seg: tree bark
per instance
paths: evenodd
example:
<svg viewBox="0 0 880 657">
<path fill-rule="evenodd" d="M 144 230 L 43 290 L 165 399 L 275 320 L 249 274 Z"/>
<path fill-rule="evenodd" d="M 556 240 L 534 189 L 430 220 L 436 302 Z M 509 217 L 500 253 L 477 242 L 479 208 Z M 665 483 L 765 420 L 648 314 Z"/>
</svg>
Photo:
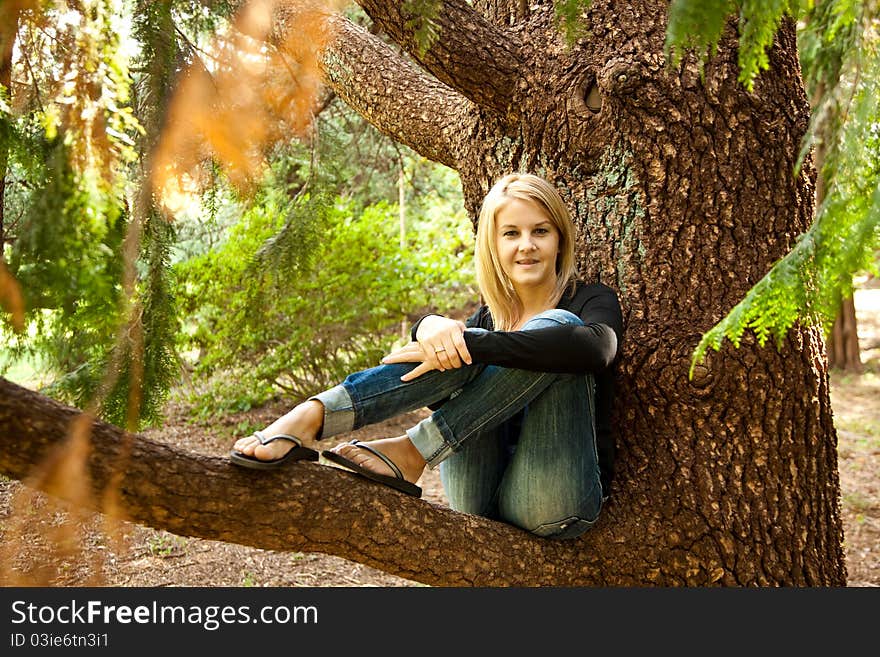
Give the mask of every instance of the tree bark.
<svg viewBox="0 0 880 657">
<path fill-rule="evenodd" d="M 552 1 L 534 0 L 526 5 L 498 0 L 473 3 L 495 30 L 507 30 L 521 62 L 507 104 L 469 95 L 449 122 L 437 112 L 408 116 L 400 100 L 382 101 L 380 90 L 393 90 L 411 74 L 405 67 L 373 64 L 368 53 L 347 54 L 354 71 L 330 84 L 371 122 L 430 157 L 449 151 L 462 180 L 466 207 L 475 221 L 481 198 L 499 176 L 514 169 L 534 172 L 557 184 L 577 221 L 579 262 L 584 280 L 600 280 L 618 290 L 626 319 L 613 421 L 617 429 L 618 459 L 611 500 L 596 527 L 575 542 L 544 541 L 503 525 L 441 509 L 312 465 L 296 465 L 297 477 L 239 472 L 215 459 L 201 459 L 141 440 L 133 442 L 134 457 L 126 467 L 123 494 L 133 519 L 177 532 L 277 548 L 330 552 L 417 580 L 438 584 L 591 585 L 844 585 L 845 580 L 836 449 L 823 340 L 815 330 L 793 328 L 779 351 L 746 338 L 738 350 L 725 345 L 688 378 L 691 356 L 702 334 L 722 318 L 791 246 L 812 220 L 815 172 L 809 160 L 796 177 L 791 174 L 810 113 L 799 73 L 794 23 L 785 20 L 769 53 L 770 66 L 749 94 L 738 84 L 735 31 L 732 25 L 703 73 L 691 58 L 672 71 L 664 58 L 667 1 L 655 0 L 633 5 L 593 0 L 584 20 L 588 38 L 568 47 L 555 25 Z M 71 413 L 4 385 L 1 398 L 2 469 L 17 477 L 38 460 L 51 436 L 58 436 Z M 482 72 L 488 80 L 497 73 L 480 58 L 465 78 L 443 52 L 420 60 L 464 98 Z M 405 52 L 413 37 L 391 1 L 366 3 Z M 113 455 L 113 430 L 101 425 L 96 430 L 95 468 Z M 274 511 L 256 522 L 240 510 L 255 505 Z M 445 126 L 440 150 L 437 137 L 418 135 L 433 124 Z M 466 4 L 444 1 L 444 16 Z M 326 57 L 349 46 L 336 42 Z"/>
<path fill-rule="evenodd" d="M 385 134 L 433 160 L 454 168 L 459 164 L 456 152 L 457 133 L 471 108 L 470 102 L 435 79 L 428 76 L 375 35 L 341 17 L 333 17 L 328 27 L 334 36 L 334 43 L 327 51 L 321 62 L 326 81 L 343 101 L 374 124 Z"/>
<path fill-rule="evenodd" d="M 518 35 L 498 29 L 464 0 L 447 0 L 441 3 L 435 22 L 438 28 L 437 38 L 425 52 L 414 37 L 404 3 L 369 0 L 357 0 L 365 11 L 399 46 L 439 80 L 479 105 L 498 112 L 505 112 L 512 97 L 519 70 L 523 63 L 519 56 L 520 45 Z"/>
</svg>

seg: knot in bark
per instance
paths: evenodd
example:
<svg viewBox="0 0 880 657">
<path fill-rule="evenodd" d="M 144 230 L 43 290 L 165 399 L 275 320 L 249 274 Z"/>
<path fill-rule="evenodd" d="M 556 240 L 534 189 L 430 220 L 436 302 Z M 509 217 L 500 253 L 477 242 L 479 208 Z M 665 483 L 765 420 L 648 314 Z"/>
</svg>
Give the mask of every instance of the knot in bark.
<svg viewBox="0 0 880 657">
<path fill-rule="evenodd" d="M 641 65 L 630 60 L 612 59 L 603 67 L 598 76 L 598 80 L 600 87 L 607 95 L 620 96 L 630 95 L 643 85 L 646 75 Z"/>
</svg>

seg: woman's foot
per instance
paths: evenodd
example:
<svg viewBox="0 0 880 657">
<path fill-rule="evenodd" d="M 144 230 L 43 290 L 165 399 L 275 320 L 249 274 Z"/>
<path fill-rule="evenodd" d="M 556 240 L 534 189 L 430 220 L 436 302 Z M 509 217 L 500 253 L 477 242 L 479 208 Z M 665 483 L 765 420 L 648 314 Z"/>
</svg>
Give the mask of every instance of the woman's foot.
<svg viewBox="0 0 880 657">
<path fill-rule="evenodd" d="M 300 439 L 304 446 L 311 446 L 319 435 L 323 425 L 324 409 L 323 404 L 316 400 L 309 400 L 298 405 L 286 414 L 275 421 L 260 432 L 267 438 L 279 434 L 288 434 Z M 239 438 L 233 445 L 234 450 L 246 456 L 250 456 L 262 461 L 271 461 L 281 458 L 294 447 L 293 443 L 287 440 L 279 440 L 263 445 L 255 435 Z"/>
<path fill-rule="evenodd" d="M 370 447 L 380 452 L 398 466 L 406 481 L 414 483 L 420 478 L 426 465 L 426 461 L 407 436 L 402 436 L 376 440 L 368 442 Z M 329 450 L 346 458 L 364 469 L 379 475 L 395 477 L 396 473 L 379 457 L 367 450 L 351 443 L 343 443 Z"/>
</svg>

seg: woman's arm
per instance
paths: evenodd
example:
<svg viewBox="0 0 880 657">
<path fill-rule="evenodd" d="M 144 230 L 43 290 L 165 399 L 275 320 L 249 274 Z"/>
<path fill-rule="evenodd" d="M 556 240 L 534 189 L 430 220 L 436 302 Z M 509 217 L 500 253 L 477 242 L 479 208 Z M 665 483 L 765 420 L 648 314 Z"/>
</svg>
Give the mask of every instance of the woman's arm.
<svg viewBox="0 0 880 657">
<path fill-rule="evenodd" d="M 470 330 L 465 331 L 465 341 L 475 362 L 536 371 L 567 373 L 595 373 L 610 365 L 616 356 L 623 333 L 623 319 L 618 297 L 610 287 L 599 284 L 580 284 L 574 296 L 561 306 L 580 317 L 585 326 L 562 324 L 553 327 L 509 332 Z"/>
<path fill-rule="evenodd" d="M 596 373 L 608 367 L 616 357 L 623 332 L 623 320 L 618 298 L 611 288 L 601 284 L 585 285 L 581 284 L 573 298 L 565 305 L 565 309 L 577 314 L 585 324 L 581 326 L 566 324 L 545 328 L 507 332 L 483 330 L 492 325 L 484 306 L 465 322 L 468 328 L 477 326 L 476 330 L 463 329 L 462 338 L 472 362 L 535 371 L 562 373 Z M 423 364 L 407 376 L 407 381 L 431 369 L 441 369 L 429 362 L 433 353 L 415 341 L 386 357 L 383 362 L 419 362 Z M 421 331 L 423 323 L 436 318 L 450 322 L 455 321 L 439 316 L 428 315 L 418 322 L 413 331 L 414 339 Z"/>
<path fill-rule="evenodd" d="M 535 371 L 563 373 L 591 373 L 600 371 L 612 363 L 616 355 L 618 344 L 617 336 L 612 328 L 603 323 L 592 323 L 585 326 L 567 324 L 538 329 L 507 332 L 498 331 L 466 330 L 463 336 L 474 362 Z"/>
</svg>

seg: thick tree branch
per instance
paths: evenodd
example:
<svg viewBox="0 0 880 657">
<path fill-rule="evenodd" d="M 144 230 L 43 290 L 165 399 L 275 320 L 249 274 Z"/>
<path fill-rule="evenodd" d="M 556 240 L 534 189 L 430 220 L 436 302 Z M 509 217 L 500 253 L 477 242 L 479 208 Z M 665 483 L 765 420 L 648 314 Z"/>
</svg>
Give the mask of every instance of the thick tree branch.
<svg viewBox="0 0 880 657">
<path fill-rule="evenodd" d="M 129 434 L 109 424 L 94 422 L 87 464 L 94 500 L 103 499 L 111 482 L 117 481 L 119 508 L 125 519 L 180 535 L 230 542 L 267 549 L 321 552 L 340 556 L 404 577 L 434 585 L 473 586 L 509 586 L 591 585 L 606 583 L 610 573 L 597 562 L 602 533 L 595 530 L 580 541 L 559 542 L 541 539 L 507 525 L 460 513 L 403 495 L 334 468 L 311 463 L 297 463 L 281 472 L 251 471 L 235 467 L 225 459 L 194 454 Z M 61 470 L 59 453 L 72 424 L 81 412 L 0 378 L 0 472 L 64 498 L 66 489 L 46 476 L 46 462 Z"/>
<path fill-rule="evenodd" d="M 428 158 L 453 168 L 457 168 L 456 143 L 460 137 L 463 115 L 472 109 L 471 102 L 425 74 L 376 36 L 340 16 L 330 18 L 330 28 L 334 34 L 321 63 L 327 82 L 344 101 L 384 133 Z"/>
<path fill-rule="evenodd" d="M 357 0 L 366 12 L 392 39 L 436 77 L 482 107 L 504 114 L 512 98 L 521 67 L 519 38 L 513 33 L 500 29 L 488 21 L 464 0 L 444 0 L 434 21 L 440 32 L 425 53 L 415 38 L 413 18 L 405 12 L 405 3 L 395 0 Z"/>
</svg>

